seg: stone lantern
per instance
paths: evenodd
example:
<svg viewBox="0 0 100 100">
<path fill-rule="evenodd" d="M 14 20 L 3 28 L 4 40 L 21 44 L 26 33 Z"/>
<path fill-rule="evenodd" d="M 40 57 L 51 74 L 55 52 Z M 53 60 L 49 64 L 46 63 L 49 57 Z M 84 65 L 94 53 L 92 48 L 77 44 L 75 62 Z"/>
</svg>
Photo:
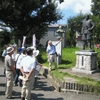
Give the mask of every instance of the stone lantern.
<svg viewBox="0 0 100 100">
<path fill-rule="evenodd" d="M 59 51 L 57 58 L 57 64 L 61 63 L 62 61 L 62 47 L 63 41 L 62 41 L 59 46 L 59 49 L 58 48 L 57 51 L 59 50 Z M 62 29 L 62 26 L 59 26 L 59 28 L 56 32 L 58 33 L 58 35 L 57 39 L 59 40 L 64 37 L 63 36 L 63 35 L 65 31 Z"/>
<path fill-rule="evenodd" d="M 59 28 L 56 32 L 58 33 L 58 35 L 57 39 L 60 40 L 58 39 L 63 38 L 63 34 L 66 32 L 62 29 L 62 26 L 59 26 Z"/>
</svg>

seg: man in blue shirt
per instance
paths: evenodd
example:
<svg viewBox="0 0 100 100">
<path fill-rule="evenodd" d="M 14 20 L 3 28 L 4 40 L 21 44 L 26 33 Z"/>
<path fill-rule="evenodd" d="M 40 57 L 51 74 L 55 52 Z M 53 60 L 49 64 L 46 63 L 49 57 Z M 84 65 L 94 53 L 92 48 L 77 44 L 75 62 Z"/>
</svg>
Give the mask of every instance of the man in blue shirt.
<svg viewBox="0 0 100 100">
<path fill-rule="evenodd" d="M 55 68 L 54 69 L 58 68 L 57 67 L 57 58 L 56 47 L 54 47 L 62 41 L 62 37 L 55 45 L 53 45 L 51 40 L 48 41 L 48 45 L 46 50 L 47 54 L 47 56 L 49 63 L 49 71 L 53 70 L 52 69 L 52 63 L 54 60 Z"/>
</svg>

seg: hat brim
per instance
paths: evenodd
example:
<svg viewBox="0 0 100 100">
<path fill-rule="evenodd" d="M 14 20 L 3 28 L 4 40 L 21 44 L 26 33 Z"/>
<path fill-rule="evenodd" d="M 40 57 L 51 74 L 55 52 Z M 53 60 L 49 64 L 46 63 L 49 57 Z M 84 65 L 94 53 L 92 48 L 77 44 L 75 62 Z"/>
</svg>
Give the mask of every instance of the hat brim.
<svg viewBox="0 0 100 100">
<path fill-rule="evenodd" d="M 13 47 L 12 50 L 8 52 L 7 50 L 7 53 L 10 53 L 15 50 L 14 49 Z"/>
<path fill-rule="evenodd" d="M 35 50 L 34 49 L 33 54 L 35 57 L 39 55 L 39 50 Z"/>
</svg>

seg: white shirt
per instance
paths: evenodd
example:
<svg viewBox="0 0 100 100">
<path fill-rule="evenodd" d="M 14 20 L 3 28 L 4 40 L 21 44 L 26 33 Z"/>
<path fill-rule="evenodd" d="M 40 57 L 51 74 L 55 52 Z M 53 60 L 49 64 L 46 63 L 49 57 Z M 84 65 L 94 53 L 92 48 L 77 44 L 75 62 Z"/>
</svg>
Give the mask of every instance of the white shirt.
<svg viewBox="0 0 100 100">
<path fill-rule="evenodd" d="M 17 53 L 18 52 L 14 52 L 12 55 L 12 58 L 15 62 L 15 57 Z"/>
<path fill-rule="evenodd" d="M 15 58 L 16 64 L 16 68 L 19 69 L 20 69 L 20 65 L 22 60 L 26 55 L 22 53 L 20 54 L 16 54 Z"/>
<path fill-rule="evenodd" d="M 20 66 L 23 67 L 24 72 L 30 72 L 33 68 L 34 70 L 36 66 L 36 62 L 34 58 L 30 56 L 27 55 L 27 56 L 22 59 L 21 64 Z"/>
</svg>

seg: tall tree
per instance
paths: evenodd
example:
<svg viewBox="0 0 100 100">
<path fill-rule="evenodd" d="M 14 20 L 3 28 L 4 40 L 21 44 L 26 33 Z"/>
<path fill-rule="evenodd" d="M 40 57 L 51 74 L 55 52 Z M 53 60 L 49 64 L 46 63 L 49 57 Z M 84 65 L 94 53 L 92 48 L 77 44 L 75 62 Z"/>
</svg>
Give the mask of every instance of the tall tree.
<svg viewBox="0 0 100 100">
<path fill-rule="evenodd" d="M 91 4 L 92 8 L 91 6 L 91 12 L 94 14 L 92 15 L 99 16 L 100 16 L 100 0 L 92 0 L 92 6 Z"/>
<path fill-rule="evenodd" d="M 36 34 L 36 38 L 37 36 L 39 40 L 44 34 L 46 30 L 48 24 L 52 23 L 56 23 L 57 21 L 58 20 L 62 18 L 61 13 L 57 8 L 57 6 L 54 1 L 53 3 L 52 0 L 27 0 L 29 1 L 25 0 L 0 0 L 0 20 L 2 20 L 5 24 L 13 29 L 13 32 L 10 34 L 13 35 L 17 38 L 21 39 L 23 35 L 26 35 L 28 37 L 32 37 L 32 34 Z"/>
<path fill-rule="evenodd" d="M 67 34 L 67 38 L 68 36 L 67 41 L 69 46 L 76 46 L 76 40 L 75 42 L 76 36 L 76 34 L 75 34 L 77 30 L 80 34 L 81 33 L 81 29 L 82 25 L 81 26 L 82 22 L 82 19 L 83 21 L 84 15 L 81 13 L 80 13 L 76 16 L 70 17 L 68 20 L 68 25 Z"/>
<path fill-rule="evenodd" d="M 91 11 L 93 14 L 92 18 L 93 18 L 95 24 L 94 35 L 94 39 L 95 43 L 100 43 L 100 0 L 92 0 Z"/>
</svg>

